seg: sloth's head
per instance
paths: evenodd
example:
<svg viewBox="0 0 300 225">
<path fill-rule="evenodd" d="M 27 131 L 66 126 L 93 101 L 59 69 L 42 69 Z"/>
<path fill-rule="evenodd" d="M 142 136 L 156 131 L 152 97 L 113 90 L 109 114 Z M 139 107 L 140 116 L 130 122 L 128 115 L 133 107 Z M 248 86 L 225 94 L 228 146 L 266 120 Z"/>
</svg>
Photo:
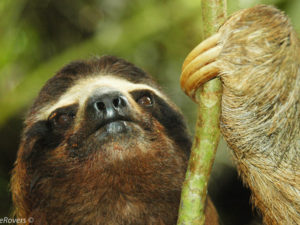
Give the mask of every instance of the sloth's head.
<svg viewBox="0 0 300 225">
<path fill-rule="evenodd" d="M 106 56 L 88 61 L 73 62 L 61 70 L 45 84 L 31 109 L 25 122 L 25 127 L 12 179 L 12 190 L 16 216 L 25 218 L 34 217 L 37 224 L 110 224 L 137 223 L 143 224 L 143 221 L 162 222 L 169 224 L 175 222 L 179 202 L 181 185 L 183 181 L 191 143 L 181 114 L 160 89 L 150 76 L 132 64 L 118 58 Z"/>
</svg>

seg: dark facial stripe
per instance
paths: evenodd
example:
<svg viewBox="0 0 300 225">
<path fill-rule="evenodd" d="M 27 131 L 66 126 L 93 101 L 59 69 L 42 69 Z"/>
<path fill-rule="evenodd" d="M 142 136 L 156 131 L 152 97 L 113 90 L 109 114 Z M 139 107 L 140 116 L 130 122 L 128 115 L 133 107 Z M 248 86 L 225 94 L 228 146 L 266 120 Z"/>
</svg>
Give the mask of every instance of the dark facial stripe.
<svg viewBox="0 0 300 225">
<path fill-rule="evenodd" d="M 60 116 L 65 115 L 76 115 L 78 108 L 78 104 L 73 104 L 75 105 L 71 105 L 61 108 L 57 109 L 49 116 L 48 120 L 39 121 L 29 128 L 25 133 L 25 140 L 27 141 L 24 145 L 27 150 L 24 152 L 23 159 L 26 160 L 34 161 L 46 152 L 50 150 L 54 149 L 61 143 L 64 138 L 65 133 L 71 128 L 73 121 L 68 121 L 68 124 L 61 124 L 56 120 L 61 120 Z M 34 139 L 34 143 L 30 142 Z"/>
<path fill-rule="evenodd" d="M 182 115 L 177 111 L 172 108 L 166 101 L 158 96 L 154 93 L 147 89 L 143 90 L 137 90 L 130 93 L 137 102 L 142 96 L 150 96 L 153 100 L 153 108 L 148 108 L 150 110 L 144 109 L 151 113 L 165 128 L 169 137 L 173 140 L 175 140 L 176 144 L 188 154 L 189 154 L 191 146 L 191 139 L 188 133 L 186 125 Z"/>
<path fill-rule="evenodd" d="M 190 136 L 189 136 L 185 122 L 182 115 L 178 112 L 173 109 L 169 104 L 159 97 L 155 95 L 155 107 L 156 107 L 153 111 L 153 115 L 165 128 L 169 137 L 173 140 L 174 140 L 177 145 L 188 155 L 189 155 L 191 146 L 192 145 Z"/>
</svg>

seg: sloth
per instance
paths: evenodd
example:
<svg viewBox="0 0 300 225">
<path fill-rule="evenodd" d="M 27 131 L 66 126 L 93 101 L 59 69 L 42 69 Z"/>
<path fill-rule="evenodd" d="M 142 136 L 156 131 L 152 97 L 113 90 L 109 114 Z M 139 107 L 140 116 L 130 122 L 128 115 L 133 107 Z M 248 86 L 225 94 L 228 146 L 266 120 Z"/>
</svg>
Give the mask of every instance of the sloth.
<svg viewBox="0 0 300 225">
<path fill-rule="evenodd" d="M 104 56 L 100 58 L 73 62 L 63 68 L 45 84 L 28 113 L 11 181 L 12 198 L 14 205 L 14 213 L 17 218 L 34 218 L 34 225 L 93 225 L 146 225 L 150 224 L 171 225 L 176 224 L 181 188 L 184 178 L 191 146 L 191 140 L 181 113 L 149 75 L 129 62 L 112 56 Z M 208 199 L 206 209 L 207 224 L 218 224 L 216 211 L 212 203 Z"/>
<path fill-rule="evenodd" d="M 105 225 L 119 224 L 123 225 L 156 224 L 167 225 L 176 224 L 181 188 L 184 178 L 191 146 L 191 141 L 181 113 L 149 75 L 132 64 L 113 56 L 105 56 L 98 59 L 74 62 L 63 68 L 45 84 L 30 110 L 27 117 L 11 181 L 11 187 L 14 206 L 14 213 L 17 218 L 34 218 L 34 225 L 71 224 L 84 225 L 88 224 Z M 298 38 L 286 16 L 278 10 L 269 6 L 257 6 L 253 8 L 240 11 L 227 20 L 217 33 L 202 43 L 189 55 L 184 63 L 181 84 L 185 92 L 194 99 L 196 89 L 203 83 L 217 76 L 221 78 L 223 86 L 221 122 L 222 134 L 230 147 L 239 172 L 244 182 L 252 191 L 252 200 L 262 213 L 264 223 L 270 225 L 300 225 L 300 100 L 300 47 Z M 218 217 L 212 202 L 208 199 L 205 212 L 207 225 L 217 224 Z"/>
<path fill-rule="evenodd" d="M 300 225 L 300 42 L 288 18 L 282 12 L 271 6 L 259 5 L 252 8 L 239 11 L 227 20 L 217 33 L 199 44 L 189 55 L 184 62 L 181 80 L 181 86 L 190 97 L 195 98 L 195 92 L 200 85 L 218 75 L 222 81 L 223 89 L 221 108 L 221 130 L 224 137 L 231 149 L 239 172 L 245 183 L 252 190 L 252 201 L 259 209 L 262 214 L 264 224 L 271 225 Z"/>
</svg>

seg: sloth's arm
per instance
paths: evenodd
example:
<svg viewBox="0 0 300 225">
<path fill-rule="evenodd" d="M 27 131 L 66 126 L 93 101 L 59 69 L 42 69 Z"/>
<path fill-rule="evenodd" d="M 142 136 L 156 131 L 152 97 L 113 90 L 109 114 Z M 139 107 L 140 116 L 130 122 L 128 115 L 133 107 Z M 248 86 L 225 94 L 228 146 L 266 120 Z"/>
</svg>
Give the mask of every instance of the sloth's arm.
<svg viewBox="0 0 300 225">
<path fill-rule="evenodd" d="M 260 5 L 253 8 L 240 11 L 227 20 L 218 33 L 203 42 L 193 50 L 184 63 L 181 81 L 182 89 L 193 98 L 196 89 L 204 82 L 216 76 L 220 76 L 223 84 L 221 127 L 225 139 L 233 151 L 233 155 L 239 171 L 244 181 L 252 191 L 252 201 L 262 212 L 265 224 L 300 224 L 300 88 L 300 47 L 298 38 L 287 17 L 281 12 L 273 7 Z"/>
</svg>

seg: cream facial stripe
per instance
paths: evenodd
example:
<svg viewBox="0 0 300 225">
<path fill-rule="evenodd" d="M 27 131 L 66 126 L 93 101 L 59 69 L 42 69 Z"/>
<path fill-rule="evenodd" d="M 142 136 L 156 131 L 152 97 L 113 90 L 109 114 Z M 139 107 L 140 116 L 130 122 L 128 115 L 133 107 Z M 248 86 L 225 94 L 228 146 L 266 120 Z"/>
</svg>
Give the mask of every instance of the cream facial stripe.
<svg viewBox="0 0 300 225">
<path fill-rule="evenodd" d="M 107 87 L 119 90 L 124 94 L 128 96 L 128 93 L 134 90 L 138 90 L 147 89 L 153 92 L 158 96 L 168 101 L 165 95 L 160 92 L 152 87 L 145 84 L 136 84 L 121 78 L 116 77 L 109 75 L 95 77 L 91 77 L 84 79 L 80 79 L 77 83 L 67 90 L 65 94 L 63 94 L 55 104 L 46 107 L 40 110 L 40 113 L 37 114 L 35 119 L 36 121 L 40 120 L 44 120 L 48 118 L 51 112 L 58 108 L 76 103 L 78 103 L 80 110 L 86 101 L 92 94 L 96 89 L 103 87 Z"/>
</svg>

